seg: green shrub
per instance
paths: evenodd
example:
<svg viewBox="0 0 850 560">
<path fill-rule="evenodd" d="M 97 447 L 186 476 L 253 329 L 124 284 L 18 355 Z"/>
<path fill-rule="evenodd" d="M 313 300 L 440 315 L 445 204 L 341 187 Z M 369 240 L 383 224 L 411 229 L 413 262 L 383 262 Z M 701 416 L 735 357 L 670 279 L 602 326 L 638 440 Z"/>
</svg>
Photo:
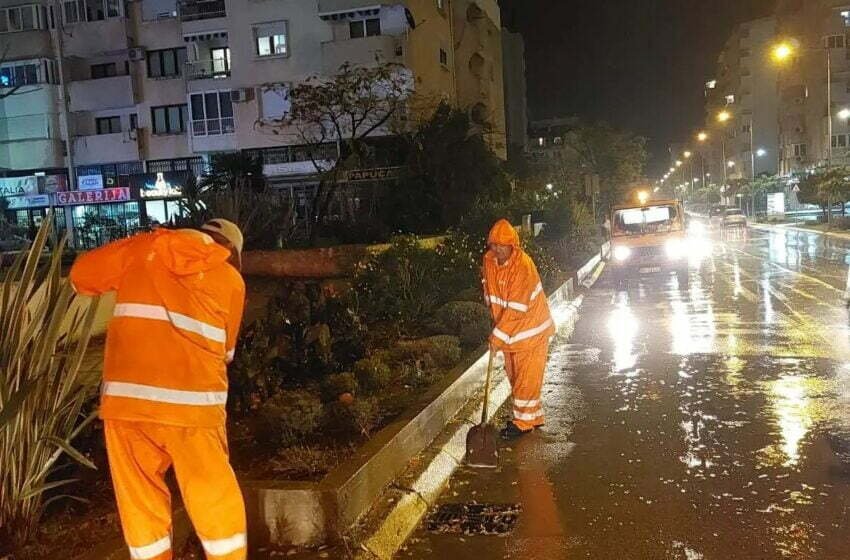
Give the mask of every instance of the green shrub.
<svg viewBox="0 0 850 560">
<path fill-rule="evenodd" d="M 467 301 L 454 301 L 446 304 L 436 311 L 434 318 L 434 327 L 441 332 L 458 336 L 462 344 L 467 347 L 480 345 L 486 340 L 490 332 L 492 323 L 490 312 L 484 304 Z"/>
<path fill-rule="evenodd" d="M 447 369 L 452 367 L 459 362 L 462 354 L 459 337 L 446 335 L 438 335 L 415 340 L 398 342 L 390 351 L 395 361 L 411 364 L 416 363 L 424 370 L 439 368 Z"/>
<path fill-rule="evenodd" d="M 311 435 L 320 427 L 324 419 L 324 407 L 318 395 L 311 391 L 303 389 L 281 391 L 262 404 L 256 416 L 255 434 L 257 439 L 280 445 L 290 444 L 300 437 Z"/>
<path fill-rule="evenodd" d="M 382 409 L 376 397 L 356 398 L 351 404 L 339 403 L 334 403 L 331 407 L 330 415 L 336 428 L 346 433 L 353 433 L 367 438 L 379 424 L 382 418 Z"/>
<path fill-rule="evenodd" d="M 356 376 L 350 372 L 345 372 L 341 373 L 328 375 L 323 381 L 322 386 L 323 395 L 326 401 L 334 401 L 341 395 L 345 393 L 357 394 L 359 386 Z"/>
<path fill-rule="evenodd" d="M 371 356 L 357 361 L 354 365 L 354 372 L 359 384 L 370 390 L 379 390 L 389 385 L 392 378 L 392 372 L 389 366 L 378 356 Z"/>
</svg>

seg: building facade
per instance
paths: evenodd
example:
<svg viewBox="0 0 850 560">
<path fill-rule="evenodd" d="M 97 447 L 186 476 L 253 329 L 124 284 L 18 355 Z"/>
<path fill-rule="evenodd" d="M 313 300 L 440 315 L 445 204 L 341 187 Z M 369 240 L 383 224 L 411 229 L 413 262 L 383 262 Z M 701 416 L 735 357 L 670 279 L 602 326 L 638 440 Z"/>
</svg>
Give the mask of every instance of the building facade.
<svg viewBox="0 0 850 560">
<path fill-rule="evenodd" d="M 838 165 L 850 165 L 850 130 L 844 110 L 850 108 L 850 54 L 848 40 L 850 28 L 850 2 L 832 0 L 780 1 L 777 11 L 778 26 L 777 37 L 793 46 L 793 53 L 782 66 L 779 76 L 780 108 L 781 174 L 788 175 L 829 164 Z"/>
<path fill-rule="evenodd" d="M 169 222 L 178 212 L 182 185 L 202 173 L 213 154 L 247 150 L 259 157 L 269 181 L 296 196 L 310 187 L 315 170 L 310 153 L 299 145 L 297 135 L 278 125 L 290 110 L 288 89 L 311 76 L 331 76 L 345 63 L 363 65 L 392 61 L 409 69 L 417 99 L 448 102 L 469 110 L 494 124 L 490 142 L 498 153 L 505 155 L 505 127 L 500 20 L 496 0 L 410 0 L 381 3 L 365 0 L 70 0 L 59 2 L 52 0 L 0 0 L 0 113 L 0 196 L 6 199 L 7 212 L 21 225 L 35 227 L 48 208 L 55 208 L 59 224 L 73 231 L 78 246 L 91 246 L 157 222 Z M 320 157 L 333 160 L 339 152 L 332 143 Z M 117 232 L 102 231 L 105 224 L 119 224 Z"/>
<path fill-rule="evenodd" d="M 508 154 L 521 156 L 527 150 L 528 128 L 527 91 L 524 41 L 521 35 L 503 28 L 502 36 L 503 71 L 504 79 L 505 127 Z"/>
<path fill-rule="evenodd" d="M 773 16 L 745 22 L 736 26 L 718 58 L 715 77 L 705 84 L 707 141 L 696 143 L 696 157 L 705 161 L 705 173 L 709 180 L 718 184 L 735 180 L 749 180 L 762 174 L 775 175 L 778 171 L 781 158 L 779 120 L 778 68 L 771 60 L 770 54 L 777 36 L 777 19 Z"/>
</svg>

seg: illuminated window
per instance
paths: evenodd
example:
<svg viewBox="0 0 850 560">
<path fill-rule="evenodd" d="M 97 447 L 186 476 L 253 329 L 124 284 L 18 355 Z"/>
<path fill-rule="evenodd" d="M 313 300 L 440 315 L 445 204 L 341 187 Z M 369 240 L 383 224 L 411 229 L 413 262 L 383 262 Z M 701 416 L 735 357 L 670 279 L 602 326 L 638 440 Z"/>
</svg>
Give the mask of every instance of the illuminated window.
<svg viewBox="0 0 850 560">
<path fill-rule="evenodd" d="M 255 26 L 254 31 L 256 42 L 257 55 L 261 57 L 272 56 L 284 56 L 289 54 L 288 21 L 278 21 Z"/>
</svg>

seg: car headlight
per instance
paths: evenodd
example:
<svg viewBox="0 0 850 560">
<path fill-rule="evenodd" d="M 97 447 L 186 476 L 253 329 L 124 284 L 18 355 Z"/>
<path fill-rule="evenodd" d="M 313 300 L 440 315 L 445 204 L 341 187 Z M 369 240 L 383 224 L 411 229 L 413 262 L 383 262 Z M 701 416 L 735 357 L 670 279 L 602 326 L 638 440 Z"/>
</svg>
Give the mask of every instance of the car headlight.
<svg viewBox="0 0 850 560">
<path fill-rule="evenodd" d="M 666 252 L 668 257 L 672 259 L 676 259 L 681 257 L 684 255 L 685 251 L 684 243 L 678 239 L 672 239 L 667 241 L 665 245 Z"/>
<path fill-rule="evenodd" d="M 616 246 L 613 251 L 614 259 L 621 262 L 627 260 L 630 256 L 632 251 L 629 247 L 623 246 Z"/>
</svg>

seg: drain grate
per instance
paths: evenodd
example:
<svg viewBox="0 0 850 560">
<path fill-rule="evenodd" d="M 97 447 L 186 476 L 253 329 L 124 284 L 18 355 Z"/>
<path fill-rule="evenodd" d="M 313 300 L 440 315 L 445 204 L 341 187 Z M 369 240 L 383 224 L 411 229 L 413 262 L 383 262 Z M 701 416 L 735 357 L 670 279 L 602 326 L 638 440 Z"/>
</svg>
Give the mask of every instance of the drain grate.
<svg viewBox="0 0 850 560">
<path fill-rule="evenodd" d="M 504 535 L 510 533 L 514 528 L 518 520 L 522 508 L 517 504 L 458 503 L 442 504 L 430 515 L 426 522 L 426 527 L 430 532 L 441 533 L 458 533 L 468 535 Z"/>
</svg>

